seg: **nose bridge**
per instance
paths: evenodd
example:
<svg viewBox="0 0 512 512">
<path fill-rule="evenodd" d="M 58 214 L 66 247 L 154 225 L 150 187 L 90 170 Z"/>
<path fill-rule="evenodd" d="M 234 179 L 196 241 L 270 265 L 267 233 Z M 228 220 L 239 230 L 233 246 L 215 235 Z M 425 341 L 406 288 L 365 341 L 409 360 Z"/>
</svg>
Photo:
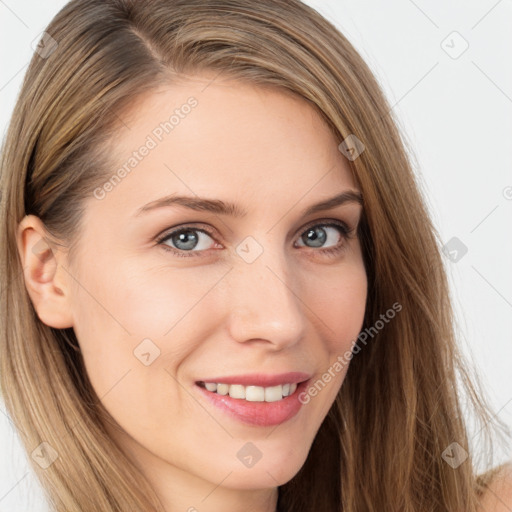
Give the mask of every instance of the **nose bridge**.
<svg viewBox="0 0 512 512">
<path fill-rule="evenodd" d="M 295 343 L 301 338 L 305 324 L 304 308 L 296 289 L 300 285 L 284 254 L 282 247 L 265 247 L 250 236 L 237 246 L 232 270 L 228 275 L 232 309 L 231 322 L 232 337 L 237 340 L 262 339 L 282 346 Z"/>
</svg>

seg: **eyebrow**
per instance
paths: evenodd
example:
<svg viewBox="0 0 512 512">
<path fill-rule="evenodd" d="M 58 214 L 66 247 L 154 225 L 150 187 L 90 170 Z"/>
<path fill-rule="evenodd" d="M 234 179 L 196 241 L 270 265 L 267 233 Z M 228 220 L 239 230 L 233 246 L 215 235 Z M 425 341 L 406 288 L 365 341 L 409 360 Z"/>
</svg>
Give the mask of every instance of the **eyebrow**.
<svg viewBox="0 0 512 512">
<path fill-rule="evenodd" d="M 153 201 L 143 206 L 137 210 L 134 216 L 138 216 L 142 214 L 159 208 L 177 205 L 196 211 L 203 211 L 240 218 L 247 215 L 247 211 L 233 203 L 215 199 L 178 195 L 170 195 Z M 345 190 L 337 195 L 310 206 L 301 213 L 305 216 L 310 215 L 320 211 L 330 210 L 338 206 L 349 203 L 363 204 L 362 196 L 360 192 L 355 190 Z"/>
</svg>

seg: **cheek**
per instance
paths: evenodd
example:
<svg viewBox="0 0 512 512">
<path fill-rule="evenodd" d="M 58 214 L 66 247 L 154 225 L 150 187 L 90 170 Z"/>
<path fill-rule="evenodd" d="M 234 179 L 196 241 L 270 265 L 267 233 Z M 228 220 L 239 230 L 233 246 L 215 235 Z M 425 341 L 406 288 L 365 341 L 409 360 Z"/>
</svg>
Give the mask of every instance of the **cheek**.
<svg viewBox="0 0 512 512">
<path fill-rule="evenodd" d="M 161 338 L 188 316 L 194 316 L 199 303 L 215 286 L 225 272 L 217 266 L 208 267 L 179 265 L 167 266 L 161 262 L 156 265 L 145 265 L 140 259 L 123 257 L 113 258 L 93 268 L 85 268 L 79 280 L 87 285 L 78 289 L 77 297 L 74 301 L 78 315 L 88 316 L 81 321 L 98 320 L 102 327 L 111 330 L 120 330 L 135 340 L 142 337 Z M 114 259 L 123 263 L 112 264 Z"/>
<path fill-rule="evenodd" d="M 318 272 L 316 278 L 309 281 L 307 295 L 308 301 L 319 320 L 319 325 L 322 329 L 324 340 L 328 340 L 328 348 L 331 354 L 343 352 L 355 341 L 363 325 L 367 296 L 367 277 L 363 264 L 356 263 L 341 266 L 335 269 L 328 269 L 324 272 Z"/>
<path fill-rule="evenodd" d="M 125 257 L 115 259 L 124 263 L 115 265 L 106 261 L 100 264 L 82 266 L 73 300 L 75 319 L 74 329 L 78 338 L 91 381 L 95 381 L 100 389 L 113 383 L 131 367 L 137 368 L 142 365 L 141 359 L 151 363 L 152 368 L 162 366 L 171 370 L 188 354 L 195 349 L 190 340 L 202 338 L 196 332 L 202 328 L 206 340 L 210 323 L 218 317 L 215 313 L 211 299 L 215 294 L 214 288 L 225 273 L 225 269 L 200 267 L 165 267 L 161 265 L 141 270 L 141 263 Z"/>
<path fill-rule="evenodd" d="M 87 374 L 93 388 L 104 406 L 125 429 L 133 434 L 147 428 L 147 424 L 167 424 L 178 410 L 186 414 L 191 404 L 183 400 L 171 376 L 186 357 L 195 350 L 193 340 L 207 339 L 209 329 L 197 320 L 205 313 L 201 299 L 216 280 L 213 276 L 193 279 L 193 270 L 170 269 L 141 272 L 127 263 L 101 272 L 95 267 L 83 268 L 73 300 L 75 308 L 75 322 L 74 329 L 79 342 Z M 203 336 L 197 334 L 197 329 L 203 329 Z M 172 407 L 163 407 L 163 403 L 172 404 Z"/>
<path fill-rule="evenodd" d="M 208 326 L 217 315 L 212 307 L 212 299 L 215 295 L 215 288 L 226 271 L 218 266 L 189 266 L 175 267 L 160 265 L 143 271 L 134 269 L 130 274 L 127 269 L 123 273 L 131 277 L 125 278 L 119 294 L 122 298 L 113 297 L 114 301 L 120 300 L 124 305 L 119 313 L 134 339 L 150 338 L 161 345 L 162 351 L 179 359 L 180 354 L 192 350 L 190 340 L 195 338 L 195 333 L 204 325 Z"/>
<path fill-rule="evenodd" d="M 322 364 L 308 387 L 299 398 L 309 410 L 312 418 L 324 418 L 331 407 L 342 385 L 350 363 L 353 346 L 363 326 L 367 295 L 367 276 L 363 265 L 356 262 L 328 270 L 325 274 L 317 274 L 314 285 L 310 283 L 307 292 L 308 299 L 312 305 L 310 318 L 319 336 L 319 345 L 314 351 L 314 357 L 321 355 Z"/>
</svg>

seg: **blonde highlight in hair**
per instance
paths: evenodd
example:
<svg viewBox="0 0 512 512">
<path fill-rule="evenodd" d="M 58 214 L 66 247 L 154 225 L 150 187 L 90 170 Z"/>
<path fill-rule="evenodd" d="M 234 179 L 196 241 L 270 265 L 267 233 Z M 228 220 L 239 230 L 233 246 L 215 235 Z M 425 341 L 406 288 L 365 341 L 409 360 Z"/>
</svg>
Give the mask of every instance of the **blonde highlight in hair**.
<svg viewBox="0 0 512 512">
<path fill-rule="evenodd" d="M 35 54 L 28 68 L 4 145 L 1 164 L 1 240 L 2 286 L 0 356 L 0 384 L 3 398 L 28 454 L 44 441 L 51 445 L 60 457 L 47 469 L 32 465 L 55 512 L 163 512 L 162 504 L 137 466 L 110 438 L 104 422 L 112 421 L 88 379 L 73 329 L 55 329 L 41 323 L 28 296 L 15 240 L 18 223 L 28 213 L 40 217 L 48 232 L 48 243 L 63 245 L 71 252 L 78 249 L 85 201 L 105 179 L 109 163 L 109 141 L 123 131 L 121 114 L 135 107 L 137 99 L 183 75 L 210 71 L 263 87 L 276 87 L 305 99 L 317 110 L 340 142 L 353 133 L 365 144 L 365 151 L 350 165 L 365 202 L 359 230 L 369 285 L 364 328 L 370 328 L 396 301 L 403 307 L 398 315 L 352 359 L 346 378 L 314 441 L 306 461 L 294 478 L 279 488 L 279 512 L 457 511 L 477 512 L 479 495 L 492 474 L 477 475 L 458 388 L 463 389 L 490 447 L 492 425 L 497 426 L 456 345 L 453 314 L 438 235 L 430 219 L 390 107 L 372 73 L 348 40 L 316 11 L 297 0 L 73 0 L 63 8 L 45 30 L 59 45 L 46 60 Z M 455 441 L 469 451 L 469 459 L 455 470 L 442 459 L 442 452 Z M 491 450 L 486 467 L 491 468 Z"/>
</svg>

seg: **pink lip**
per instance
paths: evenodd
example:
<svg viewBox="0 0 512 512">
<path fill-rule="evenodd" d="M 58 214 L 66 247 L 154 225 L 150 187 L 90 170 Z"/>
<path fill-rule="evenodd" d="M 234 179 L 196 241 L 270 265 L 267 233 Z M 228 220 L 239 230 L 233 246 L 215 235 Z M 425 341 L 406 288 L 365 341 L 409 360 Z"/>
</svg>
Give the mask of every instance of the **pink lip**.
<svg viewBox="0 0 512 512">
<path fill-rule="evenodd" d="M 261 374 L 247 374 L 235 376 L 218 377 L 206 378 L 199 382 L 234 384 L 240 384 L 246 386 L 252 385 L 266 387 L 275 386 L 280 384 L 293 383 L 299 383 L 308 379 L 313 375 L 301 372 L 288 372 L 284 373 L 271 375 Z"/>
<path fill-rule="evenodd" d="M 298 384 L 295 392 L 291 395 L 275 402 L 252 402 L 241 399 L 236 399 L 232 398 L 228 395 L 220 395 L 214 392 L 209 391 L 197 384 L 195 386 L 204 397 L 221 410 L 237 420 L 252 426 L 271 426 L 280 424 L 294 417 L 300 410 L 303 404 L 299 400 L 300 393 L 306 389 L 310 379 L 309 379 Z M 219 382 L 215 380 L 212 381 L 208 380 L 205 382 Z M 243 384 L 238 379 L 235 383 Z M 282 374 L 288 376 L 292 374 Z"/>
</svg>

